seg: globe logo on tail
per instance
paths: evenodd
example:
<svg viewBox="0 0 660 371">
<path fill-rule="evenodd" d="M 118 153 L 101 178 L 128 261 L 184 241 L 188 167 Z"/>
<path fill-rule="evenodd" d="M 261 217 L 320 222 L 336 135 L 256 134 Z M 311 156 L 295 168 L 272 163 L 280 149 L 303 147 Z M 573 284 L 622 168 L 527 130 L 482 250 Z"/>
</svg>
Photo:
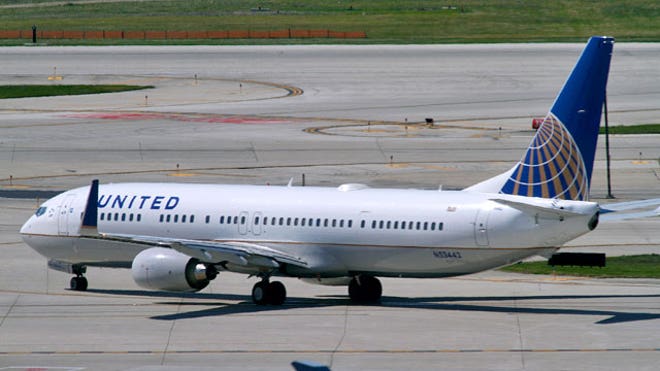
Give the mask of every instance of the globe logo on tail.
<svg viewBox="0 0 660 371">
<path fill-rule="evenodd" d="M 554 198 L 587 201 L 589 188 L 587 171 L 580 151 L 572 136 L 566 128 L 551 112 L 544 120 L 526 152 L 502 188 L 501 193 L 532 197 Z"/>
</svg>

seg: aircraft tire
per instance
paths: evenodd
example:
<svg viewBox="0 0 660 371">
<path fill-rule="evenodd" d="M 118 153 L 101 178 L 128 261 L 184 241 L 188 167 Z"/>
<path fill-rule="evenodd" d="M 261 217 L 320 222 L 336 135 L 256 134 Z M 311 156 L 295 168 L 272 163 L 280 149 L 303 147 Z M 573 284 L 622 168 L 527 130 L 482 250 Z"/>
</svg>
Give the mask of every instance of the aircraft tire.
<svg viewBox="0 0 660 371">
<path fill-rule="evenodd" d="M 382 295 L 382 286 L 380 282 L 377 278 L 370 276 L 360 276 L 352 279 L 349 285 L 349 296 L 353 302 L 360 303 L 374 303 L 379 301 Z"/>
<path fill-rule="evenodd" d="M 286 289 L 283 283 L 279 281 L 274 281 L 267 285 L 269 299 L 269 303 L 273 305 L 281 305 L 285 302 L 286 298 Z"/>
<path fill-rule="evenodd" d="M 269 283 L 266 281 L 260 281 L 253 286 L 252 293 L 252 299 L 255 304 L 260 305 L 265 305 L 269 303 L 269 299 L 270 295 L 269 291 Z"/>
<path fill-rule="evenodd" d="M 86 291 L 88 287 L 88 282 L 86 278 L 82 276 L 71 277 L 73 278 L 70 281 L 70 289 L 74 291 Z"/>
</svg>

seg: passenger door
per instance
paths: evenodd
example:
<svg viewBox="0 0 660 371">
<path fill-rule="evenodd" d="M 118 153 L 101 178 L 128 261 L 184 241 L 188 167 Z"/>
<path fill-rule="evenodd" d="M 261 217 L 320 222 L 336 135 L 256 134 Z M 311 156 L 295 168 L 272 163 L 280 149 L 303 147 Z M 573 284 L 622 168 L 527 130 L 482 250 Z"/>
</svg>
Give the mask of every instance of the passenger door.
<svg viewBox="0 0 660 371">
<path fill-rule="evenodd" d="M 76 221 L 72 219 L 74 218 L 74 214 L 73 203 L 75 199 L 75 194 L 67 194 L 63 199 L 61 203 L 59 208 L 58 219 L 58 234 L 64 236 L 70 235 L 70 224 Z"/>
</svg>

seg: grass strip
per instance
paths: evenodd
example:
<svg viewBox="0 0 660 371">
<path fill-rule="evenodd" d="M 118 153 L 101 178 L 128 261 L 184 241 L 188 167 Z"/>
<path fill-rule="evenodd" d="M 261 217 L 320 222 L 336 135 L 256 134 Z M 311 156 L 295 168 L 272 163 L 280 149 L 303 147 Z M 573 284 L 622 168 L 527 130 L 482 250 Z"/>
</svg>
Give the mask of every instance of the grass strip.
<svg viewBox="0 0 660 371">
<path fill-rule="evenodd" d="M 604 278 L 651 278 L 660 279 L 660 255 L 656 254 L 649 254 L 647 255 L 638 255 L 607 257 L 606 262 L 606 267 L 601 268 L 597 267 L 549 266 L 546 261 L 530 262 L 519 263 L 506 267 L 500 269 L 504 271 L 528 274 L 541 274 L 548 275 L 552 274 Z"/>
<path fill-rule="evenodd" d="M 139 90 L 153 88 L 153 86 L 123 85 L 4 85 L 0 87 L 0 99 L 35 97 L 57 96 L 68 95 L 76 95 L 112 93 Z"/>
<path fill-rule="evenodd" d="M 625 126 L 621 125 L 615 126 L 609 126 L 609 134 L 660 134 L 660 124 L 641 124 L 639 125 L 635 125 Z M 605 127 L 600 127 L 599 134 L 605 134 Z"/>
<path fill-rule="evenodd" d="M 656 0 L 558 0 L 554 1 L 532 0 L 527 1 L 511 0 L 492 1 L 474 0 L 463 0 L 459 2 L 439 2 L 435 0 L 398 1 L 392 0 L 353 0 L 349 2 L 314 0 L 238 0 L 138 1 L 86 3 L 71 0 L 57 6 L 40 6 L 38 1 L 34 7 L 9 7 L 16 1 L 0 0 L 0 30 L 30 30 L 33 24 L 42 31 L 83 31 L 106 30 L 141 31 L 268 30 L 293 29 L 329 29 L 337 31 L 365 31 L 371 43 L 432 43 L 584 41 L 590 36 L 604 34 L 617 37 L 617 41 L 660 41 L 660 3 Z M 355 40 L 331 40 L 332 43 L 363 43 Z M 137 43 L 131 40 L 112 41 L 108 44 Z M 63 40 L 45 40 L 51 45 L 59 45 Z M 230 40 L 213 40 L 209 43 L 235 43 Z M 261 39 L 262 44 L 280 43 L 275 40 Z M 292 38 L 288 43 L 306 43 Z M 77 40 L 77 44 L 88 44 L 87 40 Z M 16 43 L 8 39 L 0 44 Z M 178 39 L 168 43 L 182 43 Z M 196 41 L 205 45 L 205 39 Z"/>
</svg>

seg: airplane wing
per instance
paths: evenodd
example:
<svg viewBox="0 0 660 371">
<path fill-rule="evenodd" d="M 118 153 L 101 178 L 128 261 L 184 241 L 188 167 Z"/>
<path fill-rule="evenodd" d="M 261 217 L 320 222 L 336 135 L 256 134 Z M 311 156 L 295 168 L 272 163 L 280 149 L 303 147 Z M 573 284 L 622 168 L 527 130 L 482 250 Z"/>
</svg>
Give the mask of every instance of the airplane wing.
<svg viewBox="0 0 660 371">
<path fill-rule="evenodd" d="M 263 245 L 238 241 L 213 241 L 191 240 L 150 236 L 102 234 L 102 233 L 96 236 L 80 236 L 84 238 L 92 238 L 147 245 L 158 247 L 168 247 L 179 252 L 198 259 L 202 262 L 217 264 L 227 262 L 243 266 L 261 267 L 270 269 L 278 268 L 283 264 L 293 265 L 304 268 L 308 266 L 307 262 L 300 258 Z"/>
<path fill-rule="evenodd" d="M 263 245 L 238 241 L 189 240 L 150 236 L 128 235 L 114 235 L 101 233 L 95 236 L 85 235 L 80 238 L 88 238 L 109 240 L 121 242 L 147 245 L 157 247 L 168 247 L 187 255 L 198 259 L 202 262 L 215 264 L 227 262 L 243 266 L 261 267 L 270 269 L 277 268 L 284 264 L 299 266 L 304 268 L 308 267 L 307 262 L 300 258 Z"/>
</svg>

